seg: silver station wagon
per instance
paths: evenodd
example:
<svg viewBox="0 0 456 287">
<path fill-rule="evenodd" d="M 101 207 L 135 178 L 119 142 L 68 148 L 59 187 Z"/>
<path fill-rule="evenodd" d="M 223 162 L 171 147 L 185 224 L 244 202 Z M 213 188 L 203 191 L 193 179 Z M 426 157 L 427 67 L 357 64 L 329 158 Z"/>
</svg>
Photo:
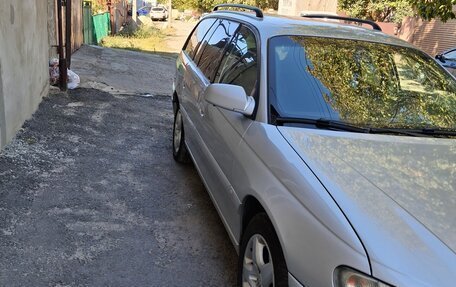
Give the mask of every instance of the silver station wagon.
<svg viewBox="0 0 456 287">
<path fill-rule="evenodd" d="M 382 33 L 377 24 L 327 15 L 309 15 L 305 17 L 291 18 L 264 15 L 258 8 L 224 3 L 200 21 L 192 32 L 178 58 L 173 97 L 175 118 L 173 133 L 173 156 L 179 162 L 193 161 L 239 255 L 238 286 L 292 286 L 379 287 L 392 286 L 415 287 L 455 287 L 456 281 L 456 80 L 432 58 L 405 42 Z M 232 7 L 244 9 L 236 12 Z"/>
</svg>

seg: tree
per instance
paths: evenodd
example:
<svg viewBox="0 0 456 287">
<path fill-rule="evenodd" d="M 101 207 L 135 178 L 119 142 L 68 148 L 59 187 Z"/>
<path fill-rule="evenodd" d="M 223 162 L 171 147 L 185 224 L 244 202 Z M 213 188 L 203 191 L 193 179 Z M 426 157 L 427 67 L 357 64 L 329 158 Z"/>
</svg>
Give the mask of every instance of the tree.
<svg viewBox="0 0 456 287">
<path fill-rule="evenodd" d="M 456 0 L 409 0 L 418 12 L 419 16 L 426 20 L 430 20 L 434 18 L 439 18 L 444 22 L 448 21 L 447 20 L 456 18 L 455 12 L 454 14 L 453 9 L 453 5 L 456 5 Z"/>
<path fill-rule="evenodd" d="M 364 19 L 368 19 L 376 21 L 401 23 L 404 17 L 417 15 L 427 20 L 438 18 L 445 22 L 456 17 L 452 9 L 452 5 L 456 5 L 456 0 L 387 0 L 383 1 L 379 0 L 338 0 L 339 9 L 346 11 L 351 16 Z"/>
<path fill-rule="evenodd" d="M 196 8 L 202 11 L 208 12 L 212 10 L 214 6 L 219 4 L 226 3 L 232 3 L 249 5 L 258 7 L 262 9 L 272 8 L 278 10 L 278 0 L 173 0 L 173 7 L 179 9 L 192 8 Z"/>
</svg>

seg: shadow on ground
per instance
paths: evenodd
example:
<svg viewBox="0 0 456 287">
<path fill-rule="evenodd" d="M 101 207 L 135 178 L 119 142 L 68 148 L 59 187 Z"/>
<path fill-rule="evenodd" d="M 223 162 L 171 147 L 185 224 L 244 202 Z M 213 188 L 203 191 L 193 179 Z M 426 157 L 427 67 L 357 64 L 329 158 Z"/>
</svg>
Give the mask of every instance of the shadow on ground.
<svg viewBox="0 0 456 287">
<path fill-rule="evenodd" d="M 13 142 L 0 155 L 0 286 L 233 286 L 235 281 L 236 254 L 205 190 L 193 167 L 176 164 L 171 155 L 172 114 L 169 96 L 148 97 L 113 95 L 93 89 L 77 89 L 66 94 L 56 93 L 44 99 L 34 117 L 26 123 Z"/>
</svg>

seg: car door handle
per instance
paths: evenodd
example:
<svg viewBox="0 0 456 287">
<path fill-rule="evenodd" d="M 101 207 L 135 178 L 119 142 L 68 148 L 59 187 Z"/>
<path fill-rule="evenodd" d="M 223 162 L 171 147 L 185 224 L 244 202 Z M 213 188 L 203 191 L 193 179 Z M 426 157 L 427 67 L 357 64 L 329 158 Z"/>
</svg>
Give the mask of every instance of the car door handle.
<svg viewBox="0 0 456 287">
<path fill-rule="evenodd" d="M 203 115 L 205 115 L 203 110 L 200 104 L 198 109 L 199 109 L 200 116 L 203 117 L 205 116 Z"/>
</svg>

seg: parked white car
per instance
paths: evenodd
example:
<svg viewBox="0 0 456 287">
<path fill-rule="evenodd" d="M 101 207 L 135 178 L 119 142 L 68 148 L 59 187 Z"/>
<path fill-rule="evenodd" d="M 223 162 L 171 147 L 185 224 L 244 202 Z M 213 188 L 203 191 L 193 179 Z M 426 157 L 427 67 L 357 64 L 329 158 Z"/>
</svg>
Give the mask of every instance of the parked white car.
<svg viewBox="0 0 456 287">
<path fill-rule="evenodd" d="M 175 117 L 173 133 L 173 157 L 179 162 L 193 161 L 239 255 L 238 286 L 375 287 L 455 287 L 456 278 L 456 80 L 433 59 L 407 42 L 383 33 L 376 23 L 355 19 L 349 20 L 372 26 L 374 30 L 327 19 L 345 20 L 329 15 L 311 15 L 317 19 L 264 16 L 259 8 L 227 3 L 216 7 L 214 12 L 202 18 L 189 37 L 177 60 L 173 99 Z M 223 7 L 246 9 L 253 12 L 219 11 Z"/>
<path fill-rule="evenodd" d="M 153 7 L 150 12 L 151 19 L 154 20 L 166 20 L 168 17 L 168 11 L 166 8 L 162 7 Z"/>
</svg>

